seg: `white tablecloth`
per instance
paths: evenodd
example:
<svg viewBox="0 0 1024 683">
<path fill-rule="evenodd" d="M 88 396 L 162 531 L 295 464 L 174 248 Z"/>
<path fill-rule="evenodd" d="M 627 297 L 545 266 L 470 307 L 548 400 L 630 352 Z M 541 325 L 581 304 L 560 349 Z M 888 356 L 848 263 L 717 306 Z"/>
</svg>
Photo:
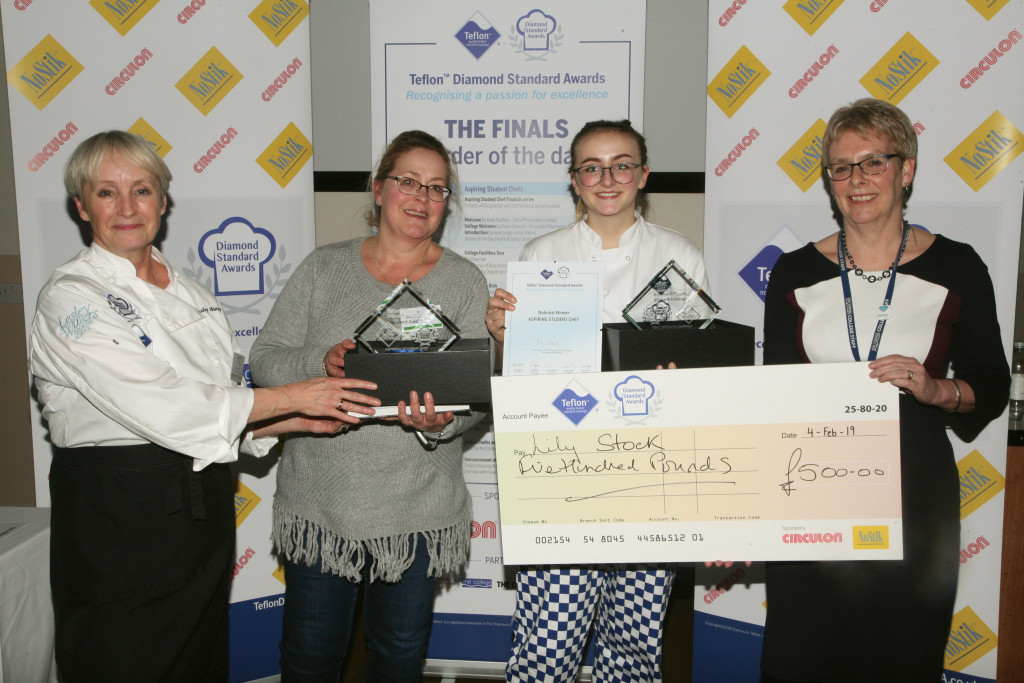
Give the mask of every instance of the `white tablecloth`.
<svg viewBox="0 0 1024 683">
<path fill-rule="evenodd" d="M 54 659 L 54 621 L 49 580 L 50 509 L 44 508 L 0 507 L 0 683 L 40 683 L 57 681 Z"/>
</svg>

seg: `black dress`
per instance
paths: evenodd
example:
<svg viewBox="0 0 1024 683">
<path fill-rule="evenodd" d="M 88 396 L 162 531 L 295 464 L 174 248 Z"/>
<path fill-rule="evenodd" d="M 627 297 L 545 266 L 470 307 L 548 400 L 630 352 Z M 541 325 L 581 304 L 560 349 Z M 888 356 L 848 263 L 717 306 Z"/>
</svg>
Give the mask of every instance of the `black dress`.
<svg viewBox="0 0 1024 683">
<path fill-rule="evenodd" d="M 970 246 L 937 236 L 931 247 L 898 269 L 891 311 L 876 357 L 899 353 L 919 359 L 932 377 L 946 377 L 950 362 L 956 378 L 970 384 L 976 395 L 975 413 L 953 415 L 901 394 L 900 405 L 904 557 L 903 561 L 779 562 L 767 565 L 767 614 L 761 666 L 766 677 L 788 681 L 940 680 L 956 594 L 960 542 L 959 479 L 953 452 L 945 431 L 947 422 L 969 439 L 1005 407 L 1010 379 L 999 333 L 993 290 L 986 266 Z M 852 362 L 838 266 L 810 245 L 782 256 L 773 268 L 766 298 L 764 363 Z M 861 359 L 866 359 L 888 280 L 872 283 L 849 273 Z"/>
</svg>

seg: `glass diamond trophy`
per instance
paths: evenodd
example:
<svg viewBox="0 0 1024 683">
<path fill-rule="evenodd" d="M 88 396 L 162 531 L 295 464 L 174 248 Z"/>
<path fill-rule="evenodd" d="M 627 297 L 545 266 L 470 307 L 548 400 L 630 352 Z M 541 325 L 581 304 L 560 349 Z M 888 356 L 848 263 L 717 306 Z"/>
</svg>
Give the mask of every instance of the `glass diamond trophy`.
<svg viewBox="0 0 1024 683">
<path fill-rule="evenodd" d="M 403 280 L 356 330 L 354 340 L 371 353 L 402 353 L 432 351 L 443 351 L 462 336 L 458 327 L 440 311 L 439 307 L 417 292 L 408 280 Z"/>
<path fill-rule="evenodd" d="M 642 323 L 646 323 L 650 327 L 669 324 L 683 324 L 701 329 L 706 329 L 722 310 L 714 301 L 674 260 L 670 260 L 649 282 L 646 286 L 622 311 L 624 317 L 638 330 L 643 330 Z"/>
</svg>

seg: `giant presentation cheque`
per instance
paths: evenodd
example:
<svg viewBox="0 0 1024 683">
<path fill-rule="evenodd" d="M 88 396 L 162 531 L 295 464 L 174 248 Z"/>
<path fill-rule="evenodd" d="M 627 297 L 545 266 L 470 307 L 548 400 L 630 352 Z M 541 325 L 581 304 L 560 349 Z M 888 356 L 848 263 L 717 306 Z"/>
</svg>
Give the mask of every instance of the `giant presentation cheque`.
<svg viewBox="0 0 1024 683">
<path fill-rule="evenodd" d="M 501 377 L 491 380 L 504 563 L 509 564 L 562 564 L 715 560 L 902 559 L 898 390 L 869 378 L 865 363 L 844 363 Z"/>
</svg>

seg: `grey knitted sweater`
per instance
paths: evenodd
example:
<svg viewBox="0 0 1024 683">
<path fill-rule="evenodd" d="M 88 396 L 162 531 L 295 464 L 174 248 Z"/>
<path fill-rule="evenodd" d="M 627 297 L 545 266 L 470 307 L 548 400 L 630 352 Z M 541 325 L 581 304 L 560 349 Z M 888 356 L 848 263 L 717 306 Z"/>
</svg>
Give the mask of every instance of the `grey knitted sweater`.
<svg viewBox="0 0 1024 683">
<path fill-rule="evenodd" d="M 453 573 L 468 559 L 471 524 L 471 500 L 463 477 L 461 433 L 481 418 L 480 414 L 457 414 L 436 451 L 425 451 L 413 432 L 394 422 L 369 421 L 336 436 L 294 435 L 288 438 L 278 467 L 272 538 L 278 550 L 292 561 L 310 563 L 317 558 L 332 572 L 358 582 L 363 566 L 370 560 L 370 580 L 397 581 L 412 562 L 417 541 L 428 543 L 431 576 Z M 252 379 L 257 385 L 274 386 L 322 375 L 322 360 L 330 347 L 354 335 L 354 330 L 394 288 L 371 277 L 361 262 L 360 248 L 365 237 L 318 248 L 301 263 L 277 300 L 251 352 Z M 438 263 L 413 287 L 434 303 L 459 327 L 464 338 L 487 338 L 484 321 L 488 292 L 485 276 L 472 263 L 446 248 Z"/>
</svg>

